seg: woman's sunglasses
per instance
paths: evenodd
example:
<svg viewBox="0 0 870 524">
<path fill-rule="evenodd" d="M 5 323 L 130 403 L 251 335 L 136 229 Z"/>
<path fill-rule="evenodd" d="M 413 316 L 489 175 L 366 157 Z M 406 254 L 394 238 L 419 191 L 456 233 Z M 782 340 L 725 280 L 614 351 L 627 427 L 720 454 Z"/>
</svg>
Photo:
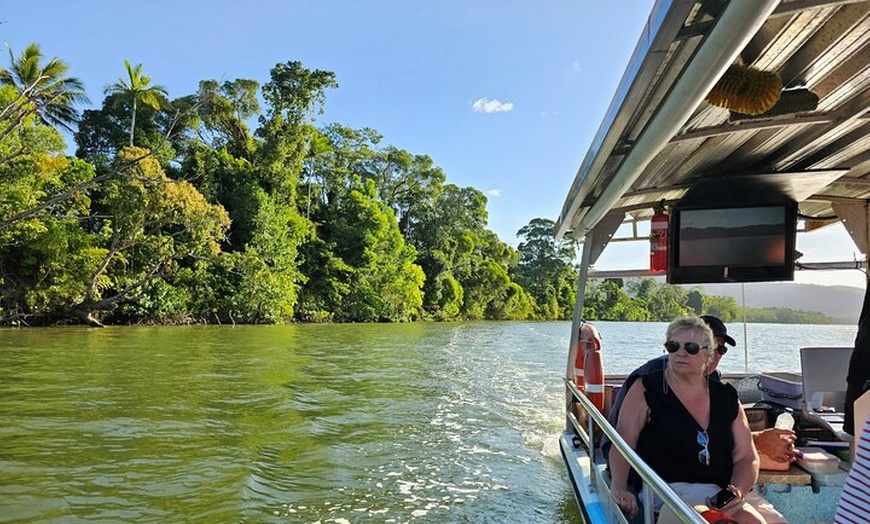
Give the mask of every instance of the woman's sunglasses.
<svg viewBox="0 0 870 524">
<path fill-rule="evenodd" d="M 693 355 L 697 354 L 701 349 L 707 349 L 707 346 L 701 346 L 697 343 L 693 342 L 685 342 L 682 346 L 688 354 Z M 671 340 L 664 343 L 665 349 L 670 353 L 674 353 L 679 350 L 681 346 L 679 342 Z"/>
<path fill-rule="evenodd" d="M 702 448 L 698 455 L 698 459 L 700 463 L 706 466 L 710 465 L 709 438 L 706 430 L 700 430 L 697 435 L 697 442 Z"/>
</svg>

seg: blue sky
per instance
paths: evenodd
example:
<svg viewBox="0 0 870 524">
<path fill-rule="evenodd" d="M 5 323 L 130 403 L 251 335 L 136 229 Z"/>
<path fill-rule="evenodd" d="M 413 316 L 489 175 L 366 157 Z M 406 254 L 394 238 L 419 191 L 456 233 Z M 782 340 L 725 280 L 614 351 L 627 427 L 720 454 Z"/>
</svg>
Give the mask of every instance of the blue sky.
<svg viewBox="0 0 870 524">
<path fill-rule="evenodd" d="M 515 1 L 511 0 L 333 0 L 232 2 L 220 0 L 113 2 L 89 0 L 58 1 L 7 2 L 0 12 L 0 40 L 17 54 L 32 41 L 40 45 L 46 57 L 56 56 L 69 64 L 72 74 L 84 82 L 94 107 L 101 104 L 103 88 L 124 74 L 123 60 L 143 64 L 143 71 L 175 97 L 194 93 L 200 80 L 248 78 L 264 83 L 275 63 L 299 60 L 306 68 L 334 71 L 341 87 L 328 93 L 324 112 L 318 123 L 338 122 L 355 128 L 372 127 L 384 136 L 383 143 L 432 157 L 453 184 L 474 187 L 488 194 L 489 226 L 504 241 L 516 246 L 515 232 L 536 217 L 556 218 L 575 173 L 599 125 L 651 8 L 653 0 L 622 0 L 615 2 L 584 0 Z M 830 247 L 831 259 L 852 258 L 853 246 L 843 235 L 824 232 L 812 240 Z M 646 245 L 619 248 L 613 262 L 636 268 L 646 265 Z M 864 276 L 854 271 L 849 278 L 825 273 L 820 282 L 863 286 Z"/>
</svg>

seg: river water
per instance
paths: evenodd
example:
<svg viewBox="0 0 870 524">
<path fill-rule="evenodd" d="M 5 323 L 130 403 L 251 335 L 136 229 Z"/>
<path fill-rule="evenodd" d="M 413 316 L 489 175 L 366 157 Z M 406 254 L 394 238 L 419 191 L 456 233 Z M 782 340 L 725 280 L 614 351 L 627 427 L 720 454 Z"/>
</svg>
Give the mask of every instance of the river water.
<svg viewBox="0 0 870 524">
<path fill-rule="evenodd" d="M 346 523 L 369 522 L 579 523 L 555 441 L 562 427 L 563 377 L 569 323 L 490 323 L 170 327 L 68 328 L 0 331 L 0 522 L 145 522 Z M 813 345 L 852 345 L 855 327 L 748 325 L 751 369 L 798 370 L 797 347 Z M 660 351 L 665 324 L 602 323 L 605 372 L 624 373 Z M 742 371 L 743 326 L 733 325 L 731 331 L 741 346 L 723 359 L 723 371 Z"/>
</svg>

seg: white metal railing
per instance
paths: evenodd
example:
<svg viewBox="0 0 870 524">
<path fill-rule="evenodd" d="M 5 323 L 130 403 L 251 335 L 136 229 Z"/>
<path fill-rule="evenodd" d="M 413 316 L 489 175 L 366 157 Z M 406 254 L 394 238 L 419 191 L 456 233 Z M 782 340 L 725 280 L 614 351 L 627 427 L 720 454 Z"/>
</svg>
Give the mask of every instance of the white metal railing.
<svg viewBox="0 0 870 524">
<path fill-rule="evenodd" d="M 623 456 L 642 479 L 645 486 L 649 486 L 653 490 L 644 490 L 645 495 L 644 506 L 644 523 L 649 524 L 654 523 L 653 506 L 653 491 L 660 496 L 666 506 L 671 508 L 679 519 L 686 524 L 707 524 L 706 520 L 696 511 L 676 495 L 666 482 L 659 477 L 651 467 L 647 465 L 625 441 L 589 399 L 582 393 L 578 389 L 570 378 L 566 378 L 565 383 L 575 402 L 580 404 L 588 415 L 588 430 L 584 429 L 568 405 L 567 417 L 571 424 L 581 437 L 587 449 L 590 460 L 594 460 L 594 452 L 593 423 L 610 439 L 612 446 L 611 451 L 616 450 Z M 593 463 L 590 470 L 594 480 L 590 489 L 594 490 L 595 478 L 599 474 Z M 607 496 L 608 503 L 613 504 Z"/>
</svg>

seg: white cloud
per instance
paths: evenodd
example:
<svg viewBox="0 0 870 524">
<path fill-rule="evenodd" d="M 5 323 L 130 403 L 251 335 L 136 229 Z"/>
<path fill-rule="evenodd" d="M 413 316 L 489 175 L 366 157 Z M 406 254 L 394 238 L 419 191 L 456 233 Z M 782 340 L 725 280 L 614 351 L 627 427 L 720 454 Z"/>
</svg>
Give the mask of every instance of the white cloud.
<svg viewBox="0 0 870 524">
<path fill-rule="evenodd" d="M 578 73 L 582 72 L 582 68 L 579 62 L 575 61 L 571 63 L 571 69 L 576 72 Z"/>
<path fill-rule="evenodd" d="M 499 188 L 495 188 L 488 190 L 487 193 L 488 194 L 494 197 L 500 197 L 502 192 L 503 191 Z"/>
<path fill-rule="evenodd" d="M 475 113 L 484 113 L 507 112 L 512 111 L 515 105 L 511 102 L 502 102 L 496 99 L 489 100 L 486 96 L 473 102 L 472 107 Z"/>
</svg>

